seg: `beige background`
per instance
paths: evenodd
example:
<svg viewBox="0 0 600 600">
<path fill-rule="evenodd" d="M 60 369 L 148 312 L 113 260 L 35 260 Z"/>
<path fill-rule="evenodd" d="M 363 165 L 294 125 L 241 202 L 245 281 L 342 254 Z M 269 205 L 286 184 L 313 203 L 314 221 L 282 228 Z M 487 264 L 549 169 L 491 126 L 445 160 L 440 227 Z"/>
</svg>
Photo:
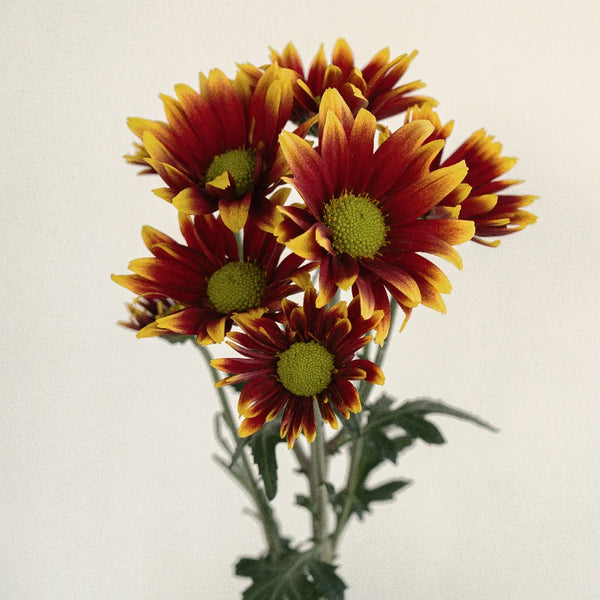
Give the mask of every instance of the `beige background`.
<svg viewBox="0 0 600 600">
<path fill-rule="evenodd" d="M 512 175 L 528 180 L 521 191 L 540 195 L 533 209 L 540 222 L 492 250 L 473 245 L 463 246 L 464 272 L 446 267 L 454 286 L 445 317 L 423 308 L 394 342 L 387 365 L 387 391 L 401 398 L 427 394 L 476 413 L 502 428 L 497 436 L 447 418 L 436 419 L 450 442 L 442 448 L 420 446 L 382 476 L 402 475 L 417 482 L 394 503 L 382 504 L 363 524 L 354 523 L 342 543 L 340 573 L 350 586 L 347 599 L 386 598 L 464 600 L 594 600 L 600 596 L 596 567 L 600 558 L 598 341 L 599 103 L 598 3 L 590 1 L 421 2 L 201 2 L 6 2 L 2 12 L 1 204 L 2 378 L 0 413 L 0 597 L 4 600 L 237 598 L 248 582 L 231 576 L 235 557 L 262 549 L 259 527 L 242 512 L 246 503 L 241 491 L 215 466 L 212 418 L 216 405 L 205 370 L 194 350 L 136 338 L 115 325 L 130 294 L 110 282 L 110 272 L 125 273 L 128 260 L 146 254 L 138 232 L 145 222 L 176 235 L 175 211 L 149 192 L 159 181 L 140 177 L 121 158 L 134 140 L 124 123 L 128 115 L 163 118 L 158 92 L 171 93 L 175 82 L 197 85 L 197 73 L 218 66 L 233 76 L 235 62 L 266 62 L 268 44 L 280 50 L 291 39 L 309 62 L 321 41 L 329 54 L 338 35 L 348 38 L 360 66 L 386 44 L 394 55 L 420 49 L 407 80 L 422 78 L 439 101 L 442 120 L 456 119 L 454 145 L 482 125 L 504 143 L 505 153 L 521 157 Z M 286 532 L 300 536 L 306 529 L 305 513 L 290 504 L 303 483 L 291 475 L 283 447 L 280 458 L 281 490 L 277 502 Z"/>
</svg>

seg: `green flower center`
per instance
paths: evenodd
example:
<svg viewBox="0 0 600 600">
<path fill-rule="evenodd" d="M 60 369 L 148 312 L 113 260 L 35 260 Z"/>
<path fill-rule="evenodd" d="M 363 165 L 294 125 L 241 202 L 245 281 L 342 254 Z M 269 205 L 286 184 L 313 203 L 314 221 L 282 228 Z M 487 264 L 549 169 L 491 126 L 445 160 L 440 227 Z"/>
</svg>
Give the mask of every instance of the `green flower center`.
<svg viewBox="0 0 600 600">
<path fill-rule="evenodd" d="M 355 195 L 351 193 L 345 193 L 339 197 L 331 199 L 324 209 L 323 221 L 332 233 L 334 250 L 339 253 L 346 253 L 355 258 L 373 258 L 386 242 L 387 227 L 384 216 L 377 203 L 367 195 Z"/>
<path fill-rule="evenodd" d="M 214 157 L 207 170 L 205 178 L 207 182 L 212 181 L 225 172 L 229 172 L 234 179 L 236 188 L 235 195 L 240 198 L 253 189 L 254 171 L 256 160 L 256 155 L 254 151 L 241 148 L 228 151 Z"/>
<path fill-rule="evenodd" d="M 266 275 L 264 270 L 254 262 L 229 262 L 213 273 L 209 279 L 207 289 L 208 298 L 216 310 L 223 315 L 233 312 L 242 312 L 260 306 L 263 300 L 263 295 L 266 284 Z"/>
<path fill-rule="evenodd" d="M 298 396 L 307 396 L 312 397 L 326 389 L 331 380 L 334 367 L 334 356 L 317 341 L 295 343 L 279 355 L 277 366 L 277 374 L 283 386 L 292 393 Z"/>
</svg>

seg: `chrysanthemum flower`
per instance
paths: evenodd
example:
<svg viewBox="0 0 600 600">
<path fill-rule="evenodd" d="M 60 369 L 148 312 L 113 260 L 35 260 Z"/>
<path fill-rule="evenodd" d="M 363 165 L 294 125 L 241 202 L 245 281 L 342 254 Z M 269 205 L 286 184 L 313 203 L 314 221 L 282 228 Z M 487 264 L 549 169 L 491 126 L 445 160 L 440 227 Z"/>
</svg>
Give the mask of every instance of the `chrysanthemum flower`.
<svg viewBox="0 0 600 600">
<path fill-rule="evenodd" d="M 316 149 L 303 139 L 288 132 L 281 133 L 281 145 L 293 176 L 286 179 L 299 193 L 306 205 L 279 207 L 285 219 L 275 229 L 278 240 L 303 258 L 319 263 L 319 287 L 318 306 L 324 306 L 332 299 L 338 288 L 349 289 L 360 296 L 362 316 L 368 318 L 378 309 L 386 315 L 378 325 L 376 342 L 382 343 L 388 333 L 390 321 L 388 291 L 408 315 L 420 303 L 444 312 L 445 306 L 440 294 L 450 292 L 450 282 L 439 268 L 420 253 L 427 253 L 441 256 L 461 268 L 461 259 L 453 246 L 471 239 L 474 231 L 473 222 L 456 219 L 425 220 L 421 218 L 462 182 L 467 172 L 464 162 L 430 171 L 430 165 L 444 144 L 441 140 L 424 143 L 433 130 L 433 125 L 427 120 L 414 121 L 401 127 L 373 151 L 376 119 L 369 111 L 361 110 L 355 119 L 337 90 L 326 90 L 321 102 L 319 116 L 319 144 Z"/>
<path fill-rule="evenodd" d="M 128 122 L 131 129 L 143 142 L 136 145 L 136 153 L 125 157 L 133 164 L 147 164 L 146 172 L 157 172 L 168 186 L 154 190 L 158 196 L 172 203 L 179 210 L 187 214 L 203 215 L 218 211 L 227 227 L 236 232 L 242 228 L 250 211 L 267 229 L 275 224 L 271 221 L 276 215 L 275 204 L 266 197 L 274 190 L 285 170 L 285 162 L 278 158 L 278 134 L 290 118 L 293 102 L 292 73 L 273 64 L 262 75 L 252 91 L 239 78 L 232 82 L 219 69 L 212 70 L 207 77 L 200 75 L 200 94 L 184 84 L 175 85 L 177 99 L 161 94 L 168 123 L 131 117 Z"/>
<path fill-rule="evenodd" d="M 461 218 L 472 220 L 475 224 L 475 235 L 472 240 L 488 246 L 498 246 L 500 241 L 486 241 L 481 238 L 502 236 L 517 232 L 536 221 L 536 216 L 522 209 L 534 201 L 537 197 L 533 195 L 523 195 L 502 193 L 509 187 L 523 182 L 516 179 L 497 179 L 512 168 L 517 161 L 516 157 L 501 157 L 502 145 L 484 130 L 480 129 L 474 133 L 454 152 L 447 159 L 442 159 L 441 152 L 437 159 L 440 166 L 449 166 L 464 160 L 469 170 L 462 185 L 444 199 L 433 210 L 429 216 L 440 218 L 452 218 L 459 214 Z M 446 139 L 452 131 L 452 122 L 442 126 L 438 116 L 430 107 L 426 105 L 420 108 L 416 107 L 407 114 L 407 121 L 411 119 L 429 119 L 434 126 L 434 131 L 429 139 Z"/>
<path fill-rule="evenodd" d="M 129 321 L 119 321 L 118 324 L 122 326 L 139 332 L 141 330 L 155 322 L 158 319 L 176 312 L 184 307 L 170 298 L 157 298 L 145 296 L 138 296 L 133 302 L 126 304 L 129 315 Z M 169 341 L 174 342 L 188 340 L 188 336 L 174 334 L 170 331 L 156 328 L 156 335 L 165 336 Z"/>
<path fill-rule="evenodd" d="M 426 102 L 438 104 L 433 98 L 411 94 L 426 85 L 419 80 L 397 86 L 417 53 L 404 54 L 390 61 L 389 48 L 381 49 L 362 70 L 355 66 L 353 53 L 345 39 L 338 39 L 333 50 L 331 64 L 327 62 L 322 44 L 307 72 L 296 48 L 290 42 L 281 53 L 271 48 L 271 61 L 295 72 L 298 78 L 294 86 L 294 95 L 295 99 L 292 120 L 298 125 L 318 113 L 320 100 L 327 88 L 334 88 L 338 90 L 355 116 L 360 108 L 366 108 L 375 115 L 378 120 L 404 112 L 411 106 Z M 241 65 L 241 69 L 252 78 L 257 79 L 261 71 L 250 65 Z"/>
<path fill-rule="evenodd" d="M 510 186 L 521 183 L 519 179 L 498 179 L 511 169 L 517 161 L 516 157 L 501 157 L 502 145 L 484 130 L 480 129 L 471 135 L 454 153 L 442 162 L 442 166 L 449 166 L 463 160 L 466 164 L 469 170 L 464 182 L 470 185 L 472 189 L 466 199 L 460 202 L 460 217 L 473 220 L 475 224 L 475 235 L 473 240 L 485 245 L 498 246 L 499 240 L 489 242 L 481 238 L 504 236 L 519 231 L 536 222 L 537 217 L 522 208 L 531 204 L 538 196 L 504 193 Z"/>
<path fill-rule="evenodd" d="M 187 245 L 180 243 L 151 227 L 144 227 L 142 233 L 144 242 L 155 257 L 132 260 L 129 266 L 134 275 L 112 275 L 114 281 L 141 296 L 170 299 L 178 308 L 147 323 L 138 333 L 138 337 L 162 335 L 166 332 L 196 336 L 198 343 L 205 345 L 222 342 L 226 333 L 232 326 L 232 314 L 243 313 L 255 316 L 279 311 L 282 298 L 301 290 L 295 282 L 304 285 L 303 276 L 308 280 L 302 258 L 292 255 L 281 259 L 283 247 L 277 243 L 272 235 L 260 230 L 254 222 L 248 221 L 244 229 L 243 256 L 240 261 L 236 236 L 224 225 L 222 219 L 209 215 L 191 217 L 180 213 L 180 227 Z"/>
<path fill-rule="evenodd" d="M 290 448 L 302 431 L 309 442 L 314 440 L 316 429 L 314 403 L 315 399 L 322 418 L 334 428 L 338 428 L 336 412 L 346 418 L 361 410 L 360 397 L 351 380 L 363 380 L 381 385 L 385 380 L 381 369 L 371 361 L 354 358 L 356 352 L 373 339 L 368 334 L 383 316 L 378 310 L 367 319 L 362 318 L 357 300 L 350 303 L 341 302 L 329 308 L 316 308 L 316 291 L 310 285 L 305 292 L 303 307 L 287 299 L 283 300 L 281 325 L 270 318 L 236 314 L 233 318 L 243 331 L 230 331 L 227 343 L 246 358 L 228 358 L 214 359 L 211 363 L 214 367 L 230 374 L 216 385 L 220 386 L 244 382 L 238 404 L 239 415 L 244 417 L 238 433 L 244 437 L 256 432 L 267 422 L 282 414 L 280 437 L 286 437 Z"/>
</svg>

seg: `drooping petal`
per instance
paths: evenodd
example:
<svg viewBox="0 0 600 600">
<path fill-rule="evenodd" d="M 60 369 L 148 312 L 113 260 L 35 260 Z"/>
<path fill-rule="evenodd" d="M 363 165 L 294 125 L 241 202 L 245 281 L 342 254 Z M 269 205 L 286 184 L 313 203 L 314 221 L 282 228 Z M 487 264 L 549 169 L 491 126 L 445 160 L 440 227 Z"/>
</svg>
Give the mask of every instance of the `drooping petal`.
<svg viewBox="0 0 600 600">
<path fill-rule="evenodd" d="M 244 226 L 248 218 L 251 202 L 251 194 L 247 193 L 241 200 L 231 200 L 223 198 L 219 200 L 219 213 L 224 223 L 229 229 L 235 233 L 239 232 Z"/>
<path fill-rule="evenodd" d="M 210 201 L 204 196 L 200 192 L 196 187 L 187 187 L 180 191 L 173 199 L 173 204 L 177 209 L 185 214 L 194 215 L 200 215 L 209 214 L 213 212 L 215 208 L 215 203 Z"/>
<path fill-rule="evenodd" d="M 331 258 L 332 276 L 337 286 L 344 290 L 348 290 L 355 282 L 359 274 L 359 266 L 356 260 L 348 254 L 341 254 Z"/>
<path fill-rule="evenodd" d="M 316 224 L 298 236 L 293 238 L 286 242 L 286 246 L 293 252 L 299 256 L 307 260 L 319 260 L 324 254 L 323 250 L 317 241 L 316 236 L 317 227 Z"/>
</svg>

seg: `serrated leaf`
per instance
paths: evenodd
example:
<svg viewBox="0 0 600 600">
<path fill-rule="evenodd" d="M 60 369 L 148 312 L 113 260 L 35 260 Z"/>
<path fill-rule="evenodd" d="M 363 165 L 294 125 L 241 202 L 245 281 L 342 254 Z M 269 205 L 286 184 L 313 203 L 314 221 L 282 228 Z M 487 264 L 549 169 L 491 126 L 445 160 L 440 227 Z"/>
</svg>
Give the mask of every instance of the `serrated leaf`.
<svg viewBox="0 0 600 600">
<path fill-rule="evenodd" d="M 445 439 L 437 427 L 419 415 L 410 413 L 396 416 L 395 424 L 403 428 L 408 434 L 414 438 L 419 438 L 427 443 L 439 445 L 445 443 Z"/>
<path fill-rule="evenodd" d="M 448 405 L 442 402 L 425 398 L 419 398 L 419 399 L 408 401 L 393 410 L 381 410 L 371 416 L 365 430 L 385 427 L 393 425 L 397 425 L 402 427 L 401 420 L 407 415 L 419 416 L 422 420 L 424 416 L 430 414 L 444 414 L 467 421 L 485 428 L 496 433 L 497 429 L 485 421 L 472 414 Z"/>
<path fill-rule="evenodd" d="M 411 480 L 400 479 L 396 479 L 371 489 L 365 490 L 365 498 L 366 502 L 381 501 L 385 501 L 392 500 L 395 493 L 411 483 Z"/>
<path fill-rule="evenodd" d="M 265 559 L 255 559 L 244 557 L 237 562 L 235 570 L 235 574 L 239 576 L 244 577 L 254 578 L 260 576 L 263 568 L 262 564 L 263 564 Z"/>
<path fill-rule="evenodd" d="M 265 493 L 269 500 L 273 500 L 277 492 L 277 470 L 276 445 L 282 441 L 279 432 L 278 426 L 273 423 L 268 423 L 260 429 L 249 438 L 249 442 L 252 452 L 254 462 L 257 466 L 264 485 Z"/>
<path fill-rule="evenodd" d="M 418 412 L 422 414 L 443 414 L 455 417 L 472 423 L 494 432 L 498 432 L 498 429 L 479 417 L 461 409 L 456 408 L 439 401 L 426 398 L 421 398 L 410 401 L 408 401 L 402 406 L 412 412 Z"/>
<path fill-rule="evenodd" d="M 394 402 L 393 398 L 384 393 L 373 403 L 369 407 L 369 411 L 371 415 L 386 414 L 390 409 Z"/>
<path fill-rule="evenodd" d="M 377 447 L 381 456 L 382 456 L 394 463 L 396 463 L 398 454 L 403 450 L 408 447 L 414 442 L 414 438 L 409 435 L 404 435 L 393 438 L 388 437 L 383 430 L 373 430 L 369 432 L 369 436 L 372 441 Z"/>
<path fill-rule="evenodd" d="M 299 552 L 288 547 L 276 558 L 268 556 L 260 559 L 243 558 L 236 564 L 236 575 L 252 578 L 253 582 L 243 593 L 242 600 L 343 600 L 343 591 L 346 587 L 344 583 L 335 573 L 335 567 L 319 561 L 309 552 Z"/>
<path fill-rule="evenodd" d="M 325 600 L 344 600 L 344 591 L 347 587 L 343 581 L 334 573 L 337 567 L 320 561 L 315 561 L 308 564 L 308 569 L 311 576 L 317 589 Z"/>
<path fill-rule="evenodd" d="M 352 512 L 362 519 L 364 513 L 370 510 L 370 502 L 391 499 L 396 492 L 410 482 L 406 480 L 395 480 L 371 489 L 367 487 L 367 481 L 373 471 L 381 464 L 388 460 L 396 462 L 398 454 L 408 447 L 416 440 L 420 439 L 430 444 L 441 444 L 446 441 L 437 426 L 425 418 L 430 414 L 445 414 L 476 424 L 492 431 L 497 430 L 481 419 L 471 414 L 438 401 L 422 398 L 406 402 L 399 407 L 393 408 L 393 399 L 383 393 L 379 399 L 367 408 L 368 420 L 361 433 L 362 450 L 356 474 L 356 482 L 353 488 L 352 496 L 348 498 L 348 489 L 341 490 L 330 499 L 335 512 L 339 515 L 348 503 Z M 407 434 L 392 436 L 390 431 L 397 427 L 404 430 Z"/>
</svg>

